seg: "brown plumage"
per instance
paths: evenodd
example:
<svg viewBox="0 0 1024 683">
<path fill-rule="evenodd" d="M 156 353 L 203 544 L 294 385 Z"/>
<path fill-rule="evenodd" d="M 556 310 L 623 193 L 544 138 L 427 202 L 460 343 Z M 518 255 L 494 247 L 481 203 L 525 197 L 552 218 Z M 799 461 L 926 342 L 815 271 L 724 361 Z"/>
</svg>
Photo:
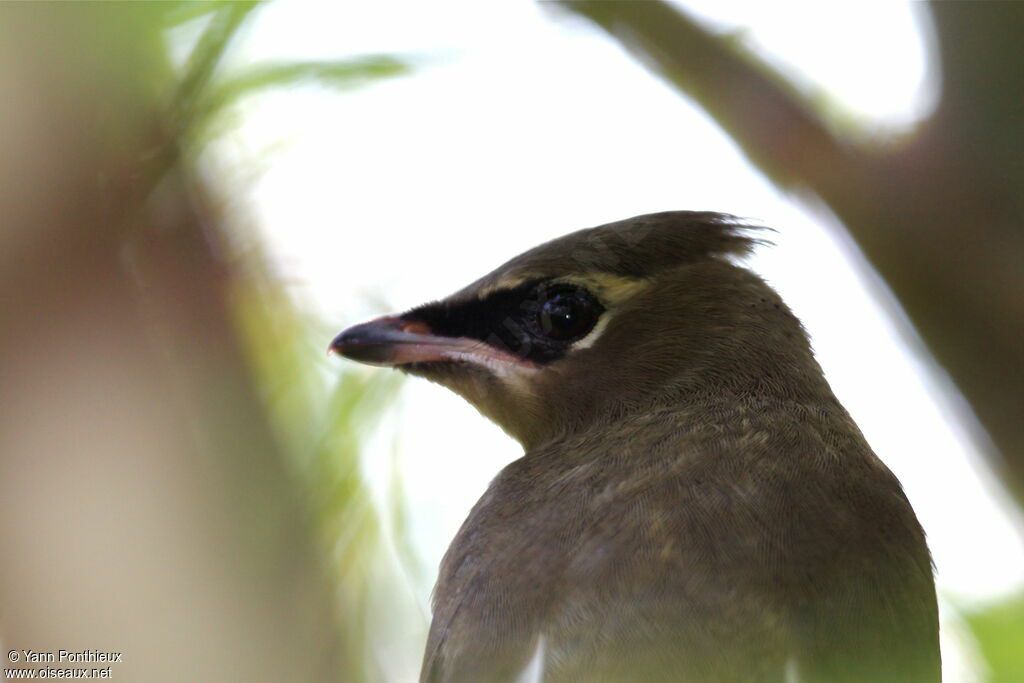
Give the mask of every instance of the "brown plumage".
<svg viewBox="0 0 1024 683">
<path fill-rule="evenodd" d="M 423 667 L 423 681 L 939 681 L 937 612 L 931 566 L 923 532 L 895 477 L 874 454 L 827 385 L 800 324 L 770 286 L 733 261 L 753 246 L 749 230 L 720 213 L 672 212 L 643 216 L 567 235 L 524 253 L 447 299 L 349 329 L 331 343 L 342 355 L 427 377 L 461 394 L 523 444 L 526 453 L 499 474 L 473 509 L 444 558 L 434 596 L 434 615 Z"/>
</svg>

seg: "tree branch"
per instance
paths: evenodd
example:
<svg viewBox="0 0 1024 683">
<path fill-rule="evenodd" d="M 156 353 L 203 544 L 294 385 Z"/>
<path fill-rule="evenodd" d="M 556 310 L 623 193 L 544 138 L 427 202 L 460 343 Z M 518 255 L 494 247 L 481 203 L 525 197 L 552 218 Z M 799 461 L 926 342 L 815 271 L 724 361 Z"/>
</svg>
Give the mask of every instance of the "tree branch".
<svg viewBox="0 0 1024 683">
<path fill-rule="evenodd" d="M 661 0 L 634 2 L 615 0 L 561 0 L 558 4 L 595 22 L 625 46 L 641 61 L 651 66 L 679 89 L 695 99 L 737 142 L 754 164 L 779 185 L 785 187 L 807 186 L 826 199 L 848 191 L 851 183 L 859 186 L 865 179 L 862 162 L 855 150 L 836 138 L 805 100 L 787 80 L 758 58 L 726 38 L 713 35 L 681 12 Z"/>
</svg>

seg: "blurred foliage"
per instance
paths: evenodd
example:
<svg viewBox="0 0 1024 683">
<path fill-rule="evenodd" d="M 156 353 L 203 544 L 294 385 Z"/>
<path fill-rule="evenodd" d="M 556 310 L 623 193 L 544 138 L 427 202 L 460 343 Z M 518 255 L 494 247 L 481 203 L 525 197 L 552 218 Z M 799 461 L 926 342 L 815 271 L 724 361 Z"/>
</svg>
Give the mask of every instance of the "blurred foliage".
<svg viewBox="0 0 1024 683">
<path fill-rule="evenodd" d="M 406 63 L 393 57 L 384 55 L 362 57 L 344 61 L 320 61 L 275 63 L 252 67 L 237 75 L 226 79 L 212 88 L 207 98 L 198 109 L 205 116 L 213 115 L 224 106 L 235 103 L 242 98 L 271 88 L 312 83 L 341 90 L 354 88 L 382 78 L 408 74 L 409 70 Z"/>
<path fill-rule="evenodd" d="M 381 680 L 376 659 L 368 657 L 368 584 L 392 586 L 377 572 L 387 537 L 368 495 L 357 455 L 364 436 L 394 392 L 396 376 L 363 374 L 326 367 L 324 349 L 333 334 L 302 313 L 267 269 L 260 249 L 232 249 L 259 240 L 243 213 L 227 213 L 238 187 L 217 186 L 199 165 L 200 153 L 215 139 L 209 122 L 249 91 L 303 81 L 360 84 L 405 71 L 398 60 L 375 57 L 333 63 L 281 64 L 238 76 L 226 60 L 258 3 L 0 3 L 0 88 L 6 100 L 0 131 L 7 153 L 0 163 L 1 263 L 3 291 L 31 293 L 0 300 L 0 437 L 0 611 L 5 641 L 13 647 L 109 647 L 125 651 L 124 666 L 114 675 L 129 680 Z"/>
<path fill-rule="evenodd" d="M 249 256 L 246 276 L 237 282 L 233 297 L 238 323 L 281 451 L 288 456 L 295 476 L 303 488 L 321 547 L 329 561 L 338 587 L 338 612 L 345 639 L 343 645 L 346 662 L 352 663 L 347 673 L 354 680 L 379 680 L 370 670 L 368 601 L 375 563 L 382 550 L 382 524 L 368 493 L 361 473 L 359 457 L 365 436 L 371 432 L 384 409 L 393 401 L 402 376 L 345 367 L 336 380 L 337 367 L 325 368 L 326 342 L 333 335 L 289 299 L 256 258 Z"/>
<path fill-rule="evenodd" d="M 1018 683 L 1024 680 L 1024 595 L 1020 595 L 983 610 L 967 615 L 967 621 L 979 644 L 983 656 L 989 667 L 989 683 Z"/>
<path fill-rule="evenodd" d="M 184 75 L 171 102 L 172 119 L 180 134 L 187 134 L 193 152 L 225 130 L 210 126 L 226 108 L 236 105 L 246 97 L 276 88 L 312 84 L 339 90 L 351 90 L 385 78 L 408 75 L 412 69 L 406 61 L 391 55 L 367 55 L 341 60 L 289 61 L 250 65 L 231 73 L 216 73 L 230 44 L 246 21 L 261 4 L 257 2 L 216 2 L 204 3 L 185 2 L 171 4 L 166 13 L 166 24 L 169 29 L 204 17 L 208 22 L 184 67 Z"/>
<path fill-rule="evenodd" d="M 359 462 L 365 440 L 395 396 L 402 376 L 327 363 L 326 345 L 336 332 L 301 309 L 270 271 L 262 249 L 250 246 L 234 256 L 230 301 L 250 367 L 278 445 L 302 491 L 323 555 L 328 559 L 336 589 L 337 613 L 342 629 L 346 680 L 380 680 L 384 678 L 372 655 L 371 584 L 384 580 L 376 569 L 386 551 L 381 519 L 370 497 Z M 168 28 L 201 18 L 208 22 L 185 65 L 179 86 L 170 105 L 172 124 L 184 146 L 175 151 L 190 161 L 231 127 L 212 125 L 222 113 L 245 97 L 268 89 L 311 83 L 346 89 L 410 72 L 406 63 L 392 56 L 366 56 L 347 60 L 275 63 L 248 67 L 236 73 L 221 74 L 218 69 L 230 45 L 259 4 L 252 2 L 180 2 L 165 8 Z M 257 236 L 246 233 L 242 242 L 258 245 Z"/>
<path fill-rule="evenodd" d="M 243 6 L 246 13 L 260 3 L 256 2 L 239 0 L 175 0 L 162 3 L 163 20 L 164 26 L 175 26 L 209 14 L 234 7 Z"/>
</svg>

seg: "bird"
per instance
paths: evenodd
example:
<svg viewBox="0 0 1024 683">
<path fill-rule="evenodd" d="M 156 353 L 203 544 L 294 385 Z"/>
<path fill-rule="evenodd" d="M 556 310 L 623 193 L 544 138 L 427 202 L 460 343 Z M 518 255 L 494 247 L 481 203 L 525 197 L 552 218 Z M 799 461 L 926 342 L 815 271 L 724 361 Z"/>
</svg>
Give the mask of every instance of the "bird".
<svg viewBox="0 0 1024 683">
<path fill-rule="evenodd" d="M 449 297 L 348 328 L 334 338 L 329 350 L 353 360 L 426 378 L 459 394 L 523 445 L 523 455 L 500 470 L 469 514 L 441 561 L 421 675 L 423 683 L 458 682 L 595 681 L 907 683 L 941 680 L 934 568 L 922 528 L 896 476 L 880 461 L 829 386 L 801 323 L 769 284 L 744 265 L 766 229 L 717 212 L 672 211 L 643 215 L 569 233 L 522 253 Z"/>
</svg>

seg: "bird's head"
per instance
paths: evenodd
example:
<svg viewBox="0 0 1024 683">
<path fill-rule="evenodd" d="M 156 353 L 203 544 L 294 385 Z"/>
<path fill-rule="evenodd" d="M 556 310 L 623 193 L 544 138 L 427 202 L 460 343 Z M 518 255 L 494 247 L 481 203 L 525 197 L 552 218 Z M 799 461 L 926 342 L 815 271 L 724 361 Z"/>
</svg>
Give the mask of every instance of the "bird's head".
<svg viewBox="0 0 1024 683">
<path fill-rule="evenodd" d="M 645 215 L 572 233 L 525 252 L 450 297 L 349 328 L 333 339 L 330 349 L 355 361 L 397 368 L 435 381 L 458 393 L 527 447 L 651 406 L 652 402 L 684 400 L 711 391 L 800 391 L 793 373 L 820 377 L 801 326 L 770 287 L 753 273 L 732 263 L 729 257 L 747 254 L 756 241 L 749 236 L 749 228 L 722 214 L 678 211 Z"/>
</svg>

